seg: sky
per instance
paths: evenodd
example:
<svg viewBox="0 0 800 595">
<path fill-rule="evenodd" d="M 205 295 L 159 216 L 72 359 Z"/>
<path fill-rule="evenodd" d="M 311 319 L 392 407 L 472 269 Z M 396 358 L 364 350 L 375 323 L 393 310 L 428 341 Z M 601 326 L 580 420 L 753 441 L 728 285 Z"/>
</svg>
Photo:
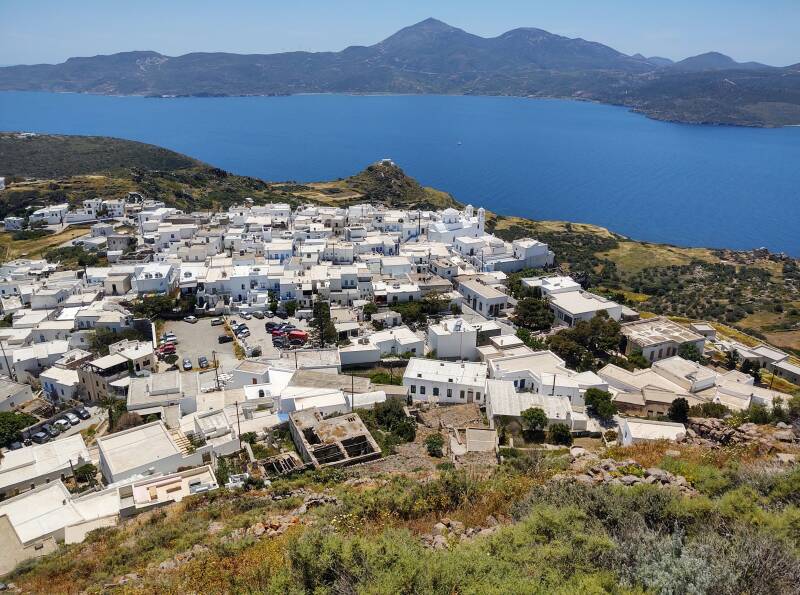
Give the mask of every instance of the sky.
<svg viewBox="0 0 800 595">
<path fill-rule="evenodd" d="M 62 62 L 70 56 L 87 56 L 134 50 L 153 50 L 172 56 L 195 51 L 223 51 L 241 53 L 268 53 L 299 50 L 338 51 L 349 45 L 370 45 L 415 22 L 431 16 L 481 36 L 495 36 L 515 27 L 538 27 L 557 34 L 602 42 L 622 52 L 679 59 L 709 51 L 720 51 L 740 61 L 754 60 L 778 66 L 800 63 L 800 0 L 664 0 L 480 0 L 297 0 L 293 2 L 263 0 L 0 0 L 0 65 Z"/>
</svg>

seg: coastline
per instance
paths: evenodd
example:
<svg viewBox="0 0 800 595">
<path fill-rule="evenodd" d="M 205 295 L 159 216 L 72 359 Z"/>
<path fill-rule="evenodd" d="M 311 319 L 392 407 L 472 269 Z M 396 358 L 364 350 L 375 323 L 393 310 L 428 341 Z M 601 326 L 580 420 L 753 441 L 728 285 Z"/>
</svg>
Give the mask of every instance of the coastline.
<svg viewBox="0 0 800 595">
<path fill-rule="evenodd" d="M 135 97 L 149 99 L 211 99 L 234 98 L 274 98 L 312 96 L 388 97 L 482 97 L 499 98 L 503 97 L 523 99 L 570 101 L 581 102 L 614 107 L 624 109 L 629 112 L 658 122 L 706 127 L 721 127 L 763 129 L 774 129 L 800 127 L 800 123 L 794 124 L 774 124 L 749 122 L 724 122 L 712 120 L 701 120 L 683 119 L 670 116 L 661 116 L 657 111 L 649 111 L 640 107 L 612 101 L 608 101 L 587 97 L 551 95 L 477 94 L 453 93 L 415 93 L 346 91 L 338 92 L 263 93 L 244 94 L 188 93 L 190 94 L 104 93 L 84 91 L 0 89 L 0 93 L 44 93 L 122 98 Z"/>
</svg>

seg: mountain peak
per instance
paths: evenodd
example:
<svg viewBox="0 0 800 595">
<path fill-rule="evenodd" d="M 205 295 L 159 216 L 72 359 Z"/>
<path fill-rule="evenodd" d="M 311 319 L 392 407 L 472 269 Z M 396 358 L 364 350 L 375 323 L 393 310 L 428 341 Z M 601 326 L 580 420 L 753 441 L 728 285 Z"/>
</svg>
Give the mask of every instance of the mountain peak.
<svg viewBox="0 0 800 595">
<path fill-rule="evenodd" d="M 732 58 L 719 52 L 713 51 L 690 57 L 675 63 L 672 68 L 676 70 L 689 71 L 749 69 L 769 68 L 768 66 L 755 62 L 738 63 Z"/>
</svg>

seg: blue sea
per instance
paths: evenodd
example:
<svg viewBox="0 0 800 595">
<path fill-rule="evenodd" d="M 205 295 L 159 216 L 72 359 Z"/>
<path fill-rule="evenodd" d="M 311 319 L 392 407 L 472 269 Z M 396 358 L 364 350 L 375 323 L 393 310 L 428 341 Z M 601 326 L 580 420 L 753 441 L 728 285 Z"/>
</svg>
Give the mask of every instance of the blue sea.
<svg viewBox="0 0 800 595">
<path fill-rule="evenodd" d="M 499 97 L 309 95 L 278 97 L 164 99 L 40 93 L 0 92 L 0 130 L 116 136 L 165 146 L 231 171 L 275 181 L 313 181 L 347 177 L 380 158 L 391 158 L 422 183 L 450 192 L 461 202 L 485 207 L 498 213 L 599 224 L 636 239 L 681 245 L 746 249 L 763 246 L 800 257 L 800 128 L 762 129 L 684 125 L 654 121 L 621 108 L 582 102 Z"/>
</svg>

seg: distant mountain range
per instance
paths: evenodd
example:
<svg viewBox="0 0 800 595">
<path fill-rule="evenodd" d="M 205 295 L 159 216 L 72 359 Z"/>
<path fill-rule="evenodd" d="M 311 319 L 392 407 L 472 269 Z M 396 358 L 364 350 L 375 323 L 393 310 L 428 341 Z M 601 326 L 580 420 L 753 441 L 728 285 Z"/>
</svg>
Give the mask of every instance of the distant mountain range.
<svg viewBox="0 0 800 595">
<path fill-rule="evenodd" d="M 339 52 L 293 52 L 274 54 L 193 53 L 171 58 L 152 51 L 128 52 L 105 56 L 71 58 L 62 64 L 0 67 L 0 90 L 23 90 L 157 96 L 283 95 L 301 93 L 364 93 L 505 95 L 583 99 L 626 106 L 654 118 L 684 122 L 762 126 L 800 124 L 800 64 L 786 67 L 772 67 L 754 62 L 739 63 L 715 51 L 676 62 L 660 57 L 629 56 L 600 43 L 560 36 L 535 28 L 518 28 L 493 38 L 482 38 L 431 18 L 401 30 L 373 46 L 351 46 Z"/>
</svg>

